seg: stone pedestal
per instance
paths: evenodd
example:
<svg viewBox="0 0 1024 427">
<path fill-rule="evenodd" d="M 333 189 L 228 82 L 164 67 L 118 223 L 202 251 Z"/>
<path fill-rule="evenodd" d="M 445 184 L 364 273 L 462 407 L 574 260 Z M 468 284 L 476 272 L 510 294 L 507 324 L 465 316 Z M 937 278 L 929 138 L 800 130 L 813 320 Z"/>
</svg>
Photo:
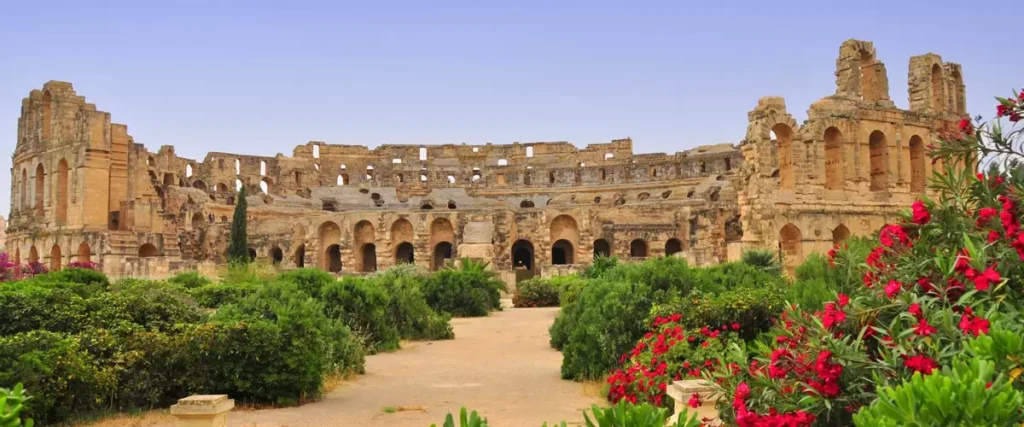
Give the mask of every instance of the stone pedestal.
<svg viewBox="0 0 1024 427">
<path fill-rule="evenodd" d="M 234 400 L 225 395 L 194 395 L 179 400 L 177 404 L 171 406 L 170 413 L 177 418 L 177 426 L 182 427 L 225 427 L 227 414 L 234 406 Z"/>
<path fill-rule="evenodd" d="M 719 413 L 715 407 L 717 402 L 721 396 L 714 385 L 704 380 L 683 380 L 673 382 L 667 389 L 669 396 L 675 400 L 675 412 L 670 419 L 669 425 L 675 425 L 683 409 L 686 409 L 691 416 L 696 411 L 698 421 L 705 419 L 709 420 L 712 425 L 722 425 L 719 419 Z M 698 394 L 702 401 L 701 406 L 695 409 L 689 406 L 689 401 L 694 393 Z"/>
</svg>

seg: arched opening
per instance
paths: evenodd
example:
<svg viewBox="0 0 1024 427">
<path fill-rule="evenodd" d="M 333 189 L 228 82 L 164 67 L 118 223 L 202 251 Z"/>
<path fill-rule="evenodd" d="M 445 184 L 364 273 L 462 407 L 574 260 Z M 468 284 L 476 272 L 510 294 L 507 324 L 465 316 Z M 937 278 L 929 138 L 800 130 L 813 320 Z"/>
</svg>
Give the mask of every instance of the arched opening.
<svg viewBox="0 0 1024 427">
<path fill-rule="evenodd" d="M 433 257 L 431 265 L 435 270 L 443 267 L 446 259 L 451 259 L 454 255 L 454 245 L 455 239 L 454 228 L 451 222 L 445 218 L 437 218 L 431 223 L 430 230 L 430 243 L 433 250 Z"/>
<path fill-rule="evenodd" d="M 338 244 L 334 244 L 328 246 L 325 252 L 325 261 L 324 263 L 327 271 L 334 273 L 342 272 L 342 266 L 340 246 Z"/>
<path fill-rule="evenodd" d="M 257 257 L 257 253 L 255 249 L 253 248 L 248 248 L 247 250 L 247 254 L 249 258 L 250 263 L 251 262 L 255 261 Z"/>
<path fill-rule="evenodd" d="M 646 242 L 642 239 L 634 239 L 630 244 L 630 256 L 633 258 L 644 258 L 648 257 L 648 246 Z"/>
<path fill-rule="evenodd" d="M 931 71 L 930 88 L 931 86 L 931 107 L 934 112 L 940 112 L 946 110 L 943 107 L 944 94 L 942 72 L 939 64 L 933 64 Z"/>
<path fill-rule="evenodd" d="M 527 171 L 524 174 L 524 185 L 531 185 L 532 181 L 531 174 L 531 172 Z"/>
<path fill-rule="evenodd" d="M 910 154 L 911 191 L 916 192 L 923 192 L 925 188 L 926 175 L 925 171 L 926 163 L 926 158 L 924 146 L 921 137 L 915 135 L 911 137 L 909 144 Z"/>
<path fill-rule="evenodd" d="M 320 258 L 319 267 L 324 270 L 334 272 L 340 271 L 341 267 L 340 254 L 340 246 L 338 252 L 337 265 L 334 265 L 330 254 L 330 246 L 338 246 L 340 241 L 341 233 L 340 227 L 334 222 L 328 221 L 321 224 L 318 231 L 319 242 L 318 246 L 324 250 L 323 254 Z M 332 270 L 335 266 L 337 269 Z"/>
<path fill-rule="evenodd" d="M 80 263 L 87 263 L 91 262 L 91 248 L 86 242 L 82 242 L 79 247 L 77 253 L 77 257 L 76 261 Z"/>
<path fill-rule="evenodd" d="M 849 229 L 844 225 L 840 223 L 832 232 L 833 246 L 838 246 L 845 241 L 850 238 L 851 233 Z"/>
<path fill-rule="evenodd" d="M 197 180 L 193 182 L 192 187 L 200 190 L 205 191 L 207 190 L 206 184 L 202 181 L 201 180 Z"/>
<path fill-rule="evenodd" d="M 241 180 L 240 179 L 236 179 L 235 186 L 235 191 L 238 192 L 242 190 L 243 184 Z"/>
<path fill-rule="evenodd" d="M 395 254 L 395 263 L 400 264 L 404 263 L 413 264 L 415 259 L 414 258 L 414 247 L 411 243 L 407 242 L 402 242 L 397 246 Z"/>
<path fill-rule="evenodd" d="M 305 264 L 305 245 L 301 243 L 295 251 L 293 261 L 298 268 L 303 268 Z"/>
<path fill-rule="evenodd" d="M 533 270 L 534 266 L 534 248 L 531 242 L 524 240 L 518 240 L 511 246 L 512 256 L 512 265 L 513 269 Z"/>
<path fill-rule="evenodd" d="M 61 159 L 58 164 L 57 169 L 57 180 L 56 184 L 57 188 L 56 195 L 56 221 L 61 224 L 65 224 L 67 220 L 68 179 L 69 170 L 67 161 L 65 159 Z"/>
<path fill-rule="evenodd" d="M 776 135 L 777 153 L 777 159 L 780 173 L 781 187 L 787 189 L 792 189 L 795 182 L 793 168 L 794 155 L 793 151 L 792 130 L 789 126 L 780 123 L 773 126 L 771 130 Z"/>
<path fill-rule="evenodd" d="M 368 165 L 366 169 L 366 180 L 370 182 L 373 178 L 374 174 L 374 170 L 373 166 Z"/>
<path fill-rule="evenodd" d="M 156 247 L 153 244 L 147 243 L 140 246 L 138 250 L 138 256 L 141 258 L 155 257 L 158 255 Z"/>
<path fill-rule="evenodd" d="M 395 179 L 397 183 L 402 183 L 404 182 L 404 178 L 403 174 L 399 173 L 398 173 L 396 174 L 395 175 Z"/>
<path fill-rule="evenodd" d="M 825 160 L 826 188 L 832 190 L 838 190 L 843 188 L 843 176 L 844 172 L 843 167 L 843 157 L 842 136 L 840 131 L 835 127 L 828 127 L 824 133 L 825 153 Z"/>
<path fill-rule="evenodd" d="M 441 242 L 436 245 L 433 253 L 434 257 L 433 261 L 432 270 L 438 270 L 444 268 L 446 261 L 453 258 L 453 245 L 449 242 Z"/>
<path fill-rule="evenodd" d="M 336 181 L 336 185 L 339 186 L 344 186 L 348 180 L 347 174 L 339 174 L 337 177 Z"/>
<path fill-rule="evenodd" d="M 240 175 L 240 161 L 239 159 L 235 159 L 234 161 L 235 171 L 236 175 Z"/>
<path fill-rule="evenodd" d="M 194 173 L 193 168 L 191 164 L 186 164 L 185 177 L 188 178 L 192 177 L 193 173 Z"/>
<path fill-rule="evenodd" d="M 354 241 L 353 248 L 357 248 L 355 270 L 363 272 L 375 271 L 376 267 L 375 243 L 375 228 L 368 220 L 362 220 L 357 222 L 353 229 L 353 237 Z M 367 245 L 369 245 L 372 251 L 367 252 Z"/>
<path fill-rule="evenodd" d="M 611 246 L 607 240 L 603 239 L 599 239 L 594 241 L 593 248 L 593 254 L 595 258 L 600 257 L 611 257 Z"/>
<path fill-rule="evenodd" d="M 457 205 L 453 200 L 449 200 L 447 203 L 447 208 L 450 209 L 457 209 Z"/>
<path fill-rule="evenodd" d="M 50 271 L 58 271 L 61 269 L 62 257 L 61 248 L 56 244 L 51 248 L 50 259 Z"/>
<path fill-rule="evenodd" d="M 271 258 L 274 265 L 279 265 L 283 260 L 283 253 L 280 248 L 275 246 L 270 251 Z"/>
<path fill-rule="evenodd" d="M 376 251 L 376 246 L 372 243 L 367 243 L 362 246 L 361 250 L 362 272 L 373 272 L 377 270 Z"/>
<path fill-rule="evenodd" d="M 951 74 L 951 85 L 949 88 L 949 95 L 955 113 L 962 115 L 966 114 L 966 109 L 964 95 L 962 91 L 963 85 L 963 79 L 961 73 L 956 69 L 954 69 Z"/>
<path fill-rule="evenodd" d="M 574 249 L 572 243 L 564 239 L 562 239 L 555 242 L 552 246 L 552 265 L 566 265 L 574 263 Z"/>
<path fill-rule="evenodd" d="M 452 175 L 448 175 L 447 178 L 448 183 L 451 184 L 455 184 L 456 180 L 454 176 Z"/>
<path fill-rule="evenodd" d="M 549 172 L 549 182 L 550 184 L 554 184 L 556 181 L 555 173 L 553 172 Z"/>
<path fill-rule="evenodd" d="M 265 176 L 266 175 L 267 167 L 266 161 L 262 160 L 260 162 L 260 174 L 261 176 Z"/>
<path fill-rule="evenodd" d="M 521 201 L 520 206 L 522 208 L 534 208 L 535 206 L 534 202 L 529 200 L 525 200 Z"/>
<path fill-rule="evenodd" d="M 605 169 L 603 168 L 599 169 L 600 179 L 603 181 L 607 179 L 607 174 Z"/>
<path fill-rule="evenodd" d="M 193 214 L 191 221 L 191 225 L 193 229 L 200 229 L 205 223 L 205 219 L 199 211 Z"/>
<path fill-rule="evenodd" d="M 796 268 L 802 260 L 802 236 L 800 230 L 792 224 L 787 224 L 780 230 L 779 239 L 779 254 L 787 272 L 791 277 L 794 273 Z"/>
<path fill-rule="evenodd" d="M 173 186 L 174 184 L 174 178 L 172 174 L 170 173 L 165 173 L 164 176 L 163 180 L 163 184 L 166 186 Z"/>
<path fill-rule="evenodd" d="M 44 205 L 43 201 L 44 197 L 44 188 L 45 172 L 42 164 L 41 163 L 37 165 L 35 176 L 35 207 L 36 215 L 41 217 L 44 213 Z"/>
<path fill-rule="evenodd" d="M 263 193 L 269 195 L 271 191 L 271 185 L 272 183 L 270 179 L 266 177 L 263 177 L 260 183 L 260 188 Z"/>
<path fill-rule="evenodd" d="M 52 126 L 52 100 L 50 92 L 46 91 L 42 99 L 42 110 L 41 133 L 41 138 L 45 144 L 50 139 Z"/>
<path fill-rule="evenodd" d="M 27 198 L 27 185 L 28 177 L 27 170 L 23 169 L 21 180 L 20 187 L 19 208 L 23 209 L 29 206 Z"/>
<path fill-rule="evenodd" d="M 227 185 L 223 183 L 220 183 L 216 185 L 216 192 L 223 193 L 227 193 L 228 189 Z"/>
<path fill-rule="evenodd" d="M 34 245 L 30 247 L 28 261 L 33 264 L 39 262 L 39 257 L 38 252 L 35 246 Z"/>
<path fill-rule="evenodd" d="M 885 134 L 876 130 L 871 133 L 869 137 L 870 167 L 871 180 L 870 191 L 883 191 L 887 189 L 888 185 L 888 149 Z"/>
<path fill-rule="evenodd" d="M 665 252 L 666 256 L 671 256 L 682 251 L 682 244 L 680 240 L 676 238 L 671 238 L 666 241 L 665 248 Z"/>
</svg>

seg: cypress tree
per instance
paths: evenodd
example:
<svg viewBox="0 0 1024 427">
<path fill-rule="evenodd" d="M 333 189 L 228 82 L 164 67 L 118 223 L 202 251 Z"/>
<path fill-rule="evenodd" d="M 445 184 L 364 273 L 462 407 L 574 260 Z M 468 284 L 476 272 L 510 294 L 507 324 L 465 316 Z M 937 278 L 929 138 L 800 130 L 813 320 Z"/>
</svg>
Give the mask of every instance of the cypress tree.
<svg viewBox="0 0 1024 427">
<path fill-rule="evenodd" d="M 229 262 L 249 263 L 249 258 L 247 244 L 247 207 L 245 190 L 244 185 L 238 192 L 231 226 L 229 246 L 227 250 L 227 257 Z"/>
</svg>

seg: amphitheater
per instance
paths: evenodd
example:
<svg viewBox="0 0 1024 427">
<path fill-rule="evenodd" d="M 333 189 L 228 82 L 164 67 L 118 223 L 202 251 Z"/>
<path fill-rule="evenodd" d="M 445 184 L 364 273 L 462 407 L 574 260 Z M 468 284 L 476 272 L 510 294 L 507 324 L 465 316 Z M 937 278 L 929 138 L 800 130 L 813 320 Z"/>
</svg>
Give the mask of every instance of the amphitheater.
<svg viewBox="0 0 1024 427">
<path fill-rule="evenodd" d="M 567 142 L 437 145 L 383 145 L 376 148 L 311 141 L 295 147 L 290 154 L 264 157 L 210 151 L 201 161 L 177 156 L 172 145 L 152 151 L 129 136 L 127 128 L 77 94 L 70 83 L 50 81 L 23 100 L 11 173 L 12 193 L 6 249 L 17 262 L 39 262 L 55 270 L 76 261 L 94 261 L 109 276 L 159 278 L 189 269 L 211 274 L 223 265 L 237 189 L 247 189 L 250 256 L 284 268 L 315 267 L 341 274 L 370 272 L 408 261 L 434 270 L 462 256 L 484 260 L 509 283 L 536 275 L 555 275 L 576 271 L 599 254 L 635 259 L 677 255 L 697 266 L 735 260 L 749 247 L 778 250 L 789 272 L 809 253 L 825 251 L 852 235 L 871 234 L 927 191 L 926 179 L 941 166 L 927 159 L 926 146 L 967 115 L 961 66 L 930 53 L 909 58 L 909 111 L 896 108 L 889 95 L 887 71 L 870 42 L 847 40 L 838 51 L 835 92 L 810 105 L 807 120 L 798 125 L 781 97 L 764 97 L 749 111 L 745 138 L 737 144 L 707 145 L 676 153 L 634 154 L 630 138 L 578 147 Z"/>
</svg>

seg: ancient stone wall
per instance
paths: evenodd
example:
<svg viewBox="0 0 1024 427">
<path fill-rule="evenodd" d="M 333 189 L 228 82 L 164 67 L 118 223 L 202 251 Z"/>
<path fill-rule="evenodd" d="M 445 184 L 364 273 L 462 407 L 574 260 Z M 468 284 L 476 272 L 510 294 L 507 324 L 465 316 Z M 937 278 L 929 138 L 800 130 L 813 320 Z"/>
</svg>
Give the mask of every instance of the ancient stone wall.
<svg viewBox="0 0 1024 427">
<path fill-rule="evenodd" d="M 927 178 L 936 169 L 924 156 L 924 148 L 965 111 L 961 68 L 930 53 L 910 60 L 910 111 L 896 109 L 889 98 L 887 74 L 871 43 L 850 40 L 839 49 L 836 93 L 811 105 L 807 122 L 797 125 L 781 97 L 763 97 L 749 115 L 747 135 L 738 147 L 730 144 L 709 145 L 671 154 L 633 154 L 630 138 L 578 148 L 567 142 L 460 145 L 385 145 L 375 148 L 312 141 L 294 148 L 290 155 L 254 156 L 211 151 L 201 161 L 179 157 L 171 145 L 152 151 L 134 141 L 126 129 L 77 95 L 69 83 L 50 82 L 24 99 L 12 171 L 12 195 L 8 249 L 17 260 L 36 260 L 57 268 L 75 260 L 92 260 L 113 276 L 159 277 L 190 269 L 210 271 L 224 261 L 229 224 L 239 187 L 248 192 L 251 255 L 288 268 L 317 267 L 340 273 L 364 273 L 407 261 L 435 269 L 462 255 L 487 261 L 508 280 L 576 271 L 599 253 L 634 259 L 677 255 L 699 266 L 737 259 L 745 248 L 779 248 L 790 267 L 813 251 L 823 251 L 849 236 L 873 232 L 924 192 Z"/>
</svg>

